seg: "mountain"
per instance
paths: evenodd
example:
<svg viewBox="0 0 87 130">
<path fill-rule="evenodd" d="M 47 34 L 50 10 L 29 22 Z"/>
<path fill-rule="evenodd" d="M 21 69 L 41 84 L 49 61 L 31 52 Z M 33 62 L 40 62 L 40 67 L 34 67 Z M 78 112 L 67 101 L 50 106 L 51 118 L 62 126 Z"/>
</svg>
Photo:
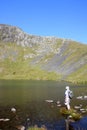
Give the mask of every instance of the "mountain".
<svg viewBox="0 0 87 130">
<path fill-rule="evenodd" d="M 29 79 L 48 80 L 56 80 L 60 79 L 75 82 L 86 82 L 87 80 L 87 45 L 72 40 L 59 38 L 55 37 L 50 37 L 31 35 L 26 33 L 21 29 L 15 26 L 0 24 L 0 79 Z"/>
</svg>

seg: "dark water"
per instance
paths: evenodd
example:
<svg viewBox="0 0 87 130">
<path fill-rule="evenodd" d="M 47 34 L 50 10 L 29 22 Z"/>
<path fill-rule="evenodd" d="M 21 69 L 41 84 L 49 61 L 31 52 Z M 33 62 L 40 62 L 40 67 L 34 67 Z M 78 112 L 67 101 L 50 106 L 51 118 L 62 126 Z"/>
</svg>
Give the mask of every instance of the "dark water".
<svg viewBox="0 0 87 130">
<path fill-rule="evenodd" d="M 11 107 L 15 107 L 17 109 L 17 113 L 21 120 L 23 121 L 27 119 L 27 118 L 31 118 L 29 119 L 33 121 L 32 122 L 37 120 L 44 121 L 49 120 L 47 121 L 57 120 L 61 118 L 63 118 L 60 113 L 60 107 L 57 106 L 56 102 L 59 101 L 63 107 L 64 103 L 64 98 L 65 86 L 68 85 L 69 85 L 71 90 L 73 90 L 74 96 L 72 100 L 71 101 L 71 106 L 74 107 L 74 105 L 83 104 L 85 107 L 87 104 L 87 100 L 77 100 L 76 97 L 80 95 L 87 95 L 87 89 L 86 85 L 81 85 L 77 86 L 73 84 L 65 82 L 47 81 L 25 81 L 17 80 L 19 81 L 13 80 L 1 80 L 0 83 L 0 117 L 4 117 L 9 116 Z M 45 101 L 46 100 L 53 100 L 54 102 L 50 104 Z"/>
</svg>

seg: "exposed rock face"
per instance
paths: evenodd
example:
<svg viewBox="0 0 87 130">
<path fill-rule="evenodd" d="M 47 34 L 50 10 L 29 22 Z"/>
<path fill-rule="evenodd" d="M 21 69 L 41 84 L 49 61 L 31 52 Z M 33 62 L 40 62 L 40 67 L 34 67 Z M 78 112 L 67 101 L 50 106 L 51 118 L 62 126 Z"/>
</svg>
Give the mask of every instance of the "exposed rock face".
<svg viewBox="0 0 87 130">
<path fill-rule="evenodd" d="M 85 45 L 69 40 L 65 39 L 62 39 L 54 37 L 46 37 L 30 35 L 22 31 L 20 28 L 13 26 L 8 25 L 0 24 L 0 41 L 2 41 L 5 43 L 9 43 L 7 42 L 18 44 L 16 45 L 20 45 L 24 48 L 26 47 L 31 48 L 35 52 L 33 53 L 29 53 L 23 56 L 25 57 L 22 57 L 26 60 L 30 58 L 32 59 L 30 64 L 33 65 L 39 65 L 43 70 L 52 71 L 59 73 L 63 75 L 63 77 L 65 77 L 73 72 L 74 72 L 80 68 L 87 64 L 87 50 L 86 53 L 83 48 L 83 45 L 85 49 L 86 47 L 87 49 L 87 45 Z M 85 52 L 80 53 L 81 49 L 81 45 L 82 47 L 82 52 L 83 50 Z M 80 46 L 80 51 L 79 49 Z M 78 55 L 77 53 L 78 50 Z M 86 73 L 86 70 L 85 71 Z"/>
<path fill-rule="evenodd" d="M 55 42 L 57 38 L 53 37 L 55 38 L 51 37 L 44 37 L 38 36 L 30 35 L 22 31 L 20 28 L 13 26 L 8 25 L 0 24 L 0 40 L 4 42 L 13 42 L 18 44 L 16 45 L 20 45 L 24 47 L 27 46 L 32 47 L 34 45 L 41 45 L 48 41 L 49 42 L 55 43 L 53 42 Z"/>
</svg>

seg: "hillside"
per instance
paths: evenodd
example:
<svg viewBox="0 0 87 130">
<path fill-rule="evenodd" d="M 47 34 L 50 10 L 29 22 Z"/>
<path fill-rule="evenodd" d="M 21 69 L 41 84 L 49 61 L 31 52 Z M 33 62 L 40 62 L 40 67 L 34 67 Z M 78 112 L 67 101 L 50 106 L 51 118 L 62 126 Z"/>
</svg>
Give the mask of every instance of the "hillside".
<svg viewBox="0 0 87 130">
<path fill-rule="evenodd" d="M 26 79 L 49 80 L 58 80 L 60 79 L 75 82 L 86 82 L 87 80 L 87 45 L 74 41 L 67 39 L 63 39 L 55 37 L 46 37 L 30 35 L 22 31 L 20 28 L 13 26 L 8 25 L 0 24 L 0 79 Z"/>
</svg>

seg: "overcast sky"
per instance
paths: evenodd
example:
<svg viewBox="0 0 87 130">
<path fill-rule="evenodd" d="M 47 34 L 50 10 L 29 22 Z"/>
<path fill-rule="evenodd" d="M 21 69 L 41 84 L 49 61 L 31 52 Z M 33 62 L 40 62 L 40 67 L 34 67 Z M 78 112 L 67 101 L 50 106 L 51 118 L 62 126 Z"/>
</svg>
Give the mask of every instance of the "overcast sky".
<svg viewBox="0 0 87 130">
<path fill-rule="evenodd" d="M 65 38 L 70 39 L 87 44 L 87 0 L 0 0 L 0 23 L 3 24 L 7 24 L 20 27 L 21 29 L 29 34 L 31 34 L 43 36 L 55 36 L 61 38 Z"/>
</svg>

